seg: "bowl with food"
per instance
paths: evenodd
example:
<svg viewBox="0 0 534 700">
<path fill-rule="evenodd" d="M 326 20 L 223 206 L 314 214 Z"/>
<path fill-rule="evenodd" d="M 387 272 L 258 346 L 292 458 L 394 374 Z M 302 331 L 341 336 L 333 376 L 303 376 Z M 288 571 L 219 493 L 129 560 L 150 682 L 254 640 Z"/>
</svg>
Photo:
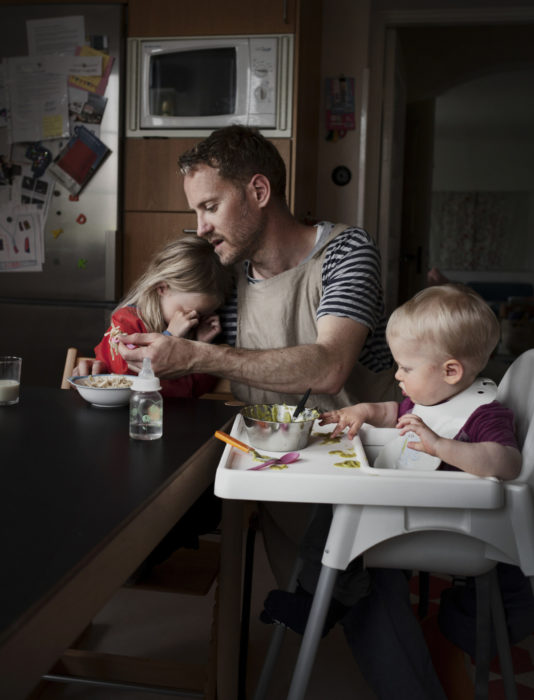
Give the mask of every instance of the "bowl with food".
<svg viewBox="0 0 534 700">
<path fill-rule="evenodd" d="M 302 449 L 308 445 L 314 423 L 321 413 L 315 408 L 305 408 L 294 419 L 295 405 L 279 404 L 256 404 L 244 406 L 240 411 L 247 435 L 247 439 L 254 448 L 284 452 Z"/>
<path fill-rule="evenodd" d="M 68 380 L 72 387 L 73 386 L 84 399 L 96 407 L 103 407 L 107 408 L 127 405 L 129 402 L 132 382 L 132 378 L 124 375 L 110 374 L 102 374 L 100 375 L 72 376 Z"/>
</svg>

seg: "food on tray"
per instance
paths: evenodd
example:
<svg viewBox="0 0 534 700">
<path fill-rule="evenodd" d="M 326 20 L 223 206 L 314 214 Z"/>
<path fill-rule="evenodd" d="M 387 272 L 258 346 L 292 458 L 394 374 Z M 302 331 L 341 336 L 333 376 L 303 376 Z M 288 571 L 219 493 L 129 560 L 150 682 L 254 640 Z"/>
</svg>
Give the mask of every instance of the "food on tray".
<svg viewBox="0 0 534 700">
<path fill-rule="evenodd" d="M 113 375 L 115 376 L 105 375 L 90 375 L 84 382 L 85 385 L 93 388 L 129 388 L 132 384 L 131 380 L 123 376 Z"/>
<path fill-rule="evenodd" d="M 293 419 L 294 406 L 290 407 L 285 404 L 267 404 L 259 405 L 260 404 L 246 407 L 243 412 L 247 417 L 262 421 L 269 422 L 287 423 L 296 422 L 305 422 L 319 417 L 319 410 L 306 408 L 298 415 L 296 419 Z"/>
</svg>

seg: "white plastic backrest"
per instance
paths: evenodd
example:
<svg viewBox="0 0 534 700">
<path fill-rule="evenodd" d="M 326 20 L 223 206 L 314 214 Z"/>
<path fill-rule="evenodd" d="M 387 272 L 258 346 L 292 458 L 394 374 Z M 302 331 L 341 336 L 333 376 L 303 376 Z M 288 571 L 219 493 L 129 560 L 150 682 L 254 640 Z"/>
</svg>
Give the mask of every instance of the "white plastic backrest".
<svg viewBox="0 0 534 700">
<path fill-rule="evenodd" d="M 525 352 L 516 359 L 506 372 L 499 385 L 496 398 L 514 412 L 517 437 L 522 451 L 523 463 L 520 475 L 515 481 L 520 482 L 529 482 L 534 488 L 534 348 Z"/>
</svg>

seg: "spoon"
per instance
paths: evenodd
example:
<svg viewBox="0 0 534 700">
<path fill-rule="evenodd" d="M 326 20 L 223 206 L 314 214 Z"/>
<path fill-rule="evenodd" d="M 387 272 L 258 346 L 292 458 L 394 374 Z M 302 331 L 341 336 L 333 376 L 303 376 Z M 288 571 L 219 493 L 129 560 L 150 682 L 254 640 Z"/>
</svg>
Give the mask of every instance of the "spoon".
<svg viewBox="0 0 534 700">
<path fill-rule="evenodd" d="M 266 461 L 259 465 L 251 467 L 246 470 L 261 470 L 269 466 L 276 464 L 289 464 L 296 461 L 300 458 L 300 452 L 289 452 L 278 458 L 273 458 Z"/>
<path fill-rule="evenodd" d="M 306 402 L 311 392 L 311 388 L 309 388 L 302 397 L 298 403 L 293 414 L 292 418 L 293 420 L 297 418 L 297 416 L 301 413 L 304 408 Z"/>
</svg>

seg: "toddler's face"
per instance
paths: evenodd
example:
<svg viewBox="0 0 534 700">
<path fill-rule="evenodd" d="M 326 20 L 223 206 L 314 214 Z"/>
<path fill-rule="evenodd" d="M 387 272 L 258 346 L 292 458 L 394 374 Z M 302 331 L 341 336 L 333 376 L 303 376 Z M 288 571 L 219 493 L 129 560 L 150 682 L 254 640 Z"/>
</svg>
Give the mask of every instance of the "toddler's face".
<svg viewBox="0 0 534 700">
<path fill-rule="evenodd" d="M 160 299 L 162 314 L 165 321 L 168 325 L 176 311 L 187 313 L 195 310 L 198 314 L 199 318 L 212 314 L 216 309 L 218 305 L 218 301 L 216 297 L 210 294 L 189 292 L 179 292 L 171 290 L 166 286 L 160 287 Z"/>
<path fill-rule="evenodd" d="M 391 351 L 398 368 L 395 376 L 404 395 L 409 397 L 415 404 L 431 406 L 441 402 L 447 399 L 456 392 L 446 380 L 446 371 L 443 361 L 437 358 L 435 354 L 422 352 L 417 343 L 396 338 L 389 341 Z"/>
</svg>

